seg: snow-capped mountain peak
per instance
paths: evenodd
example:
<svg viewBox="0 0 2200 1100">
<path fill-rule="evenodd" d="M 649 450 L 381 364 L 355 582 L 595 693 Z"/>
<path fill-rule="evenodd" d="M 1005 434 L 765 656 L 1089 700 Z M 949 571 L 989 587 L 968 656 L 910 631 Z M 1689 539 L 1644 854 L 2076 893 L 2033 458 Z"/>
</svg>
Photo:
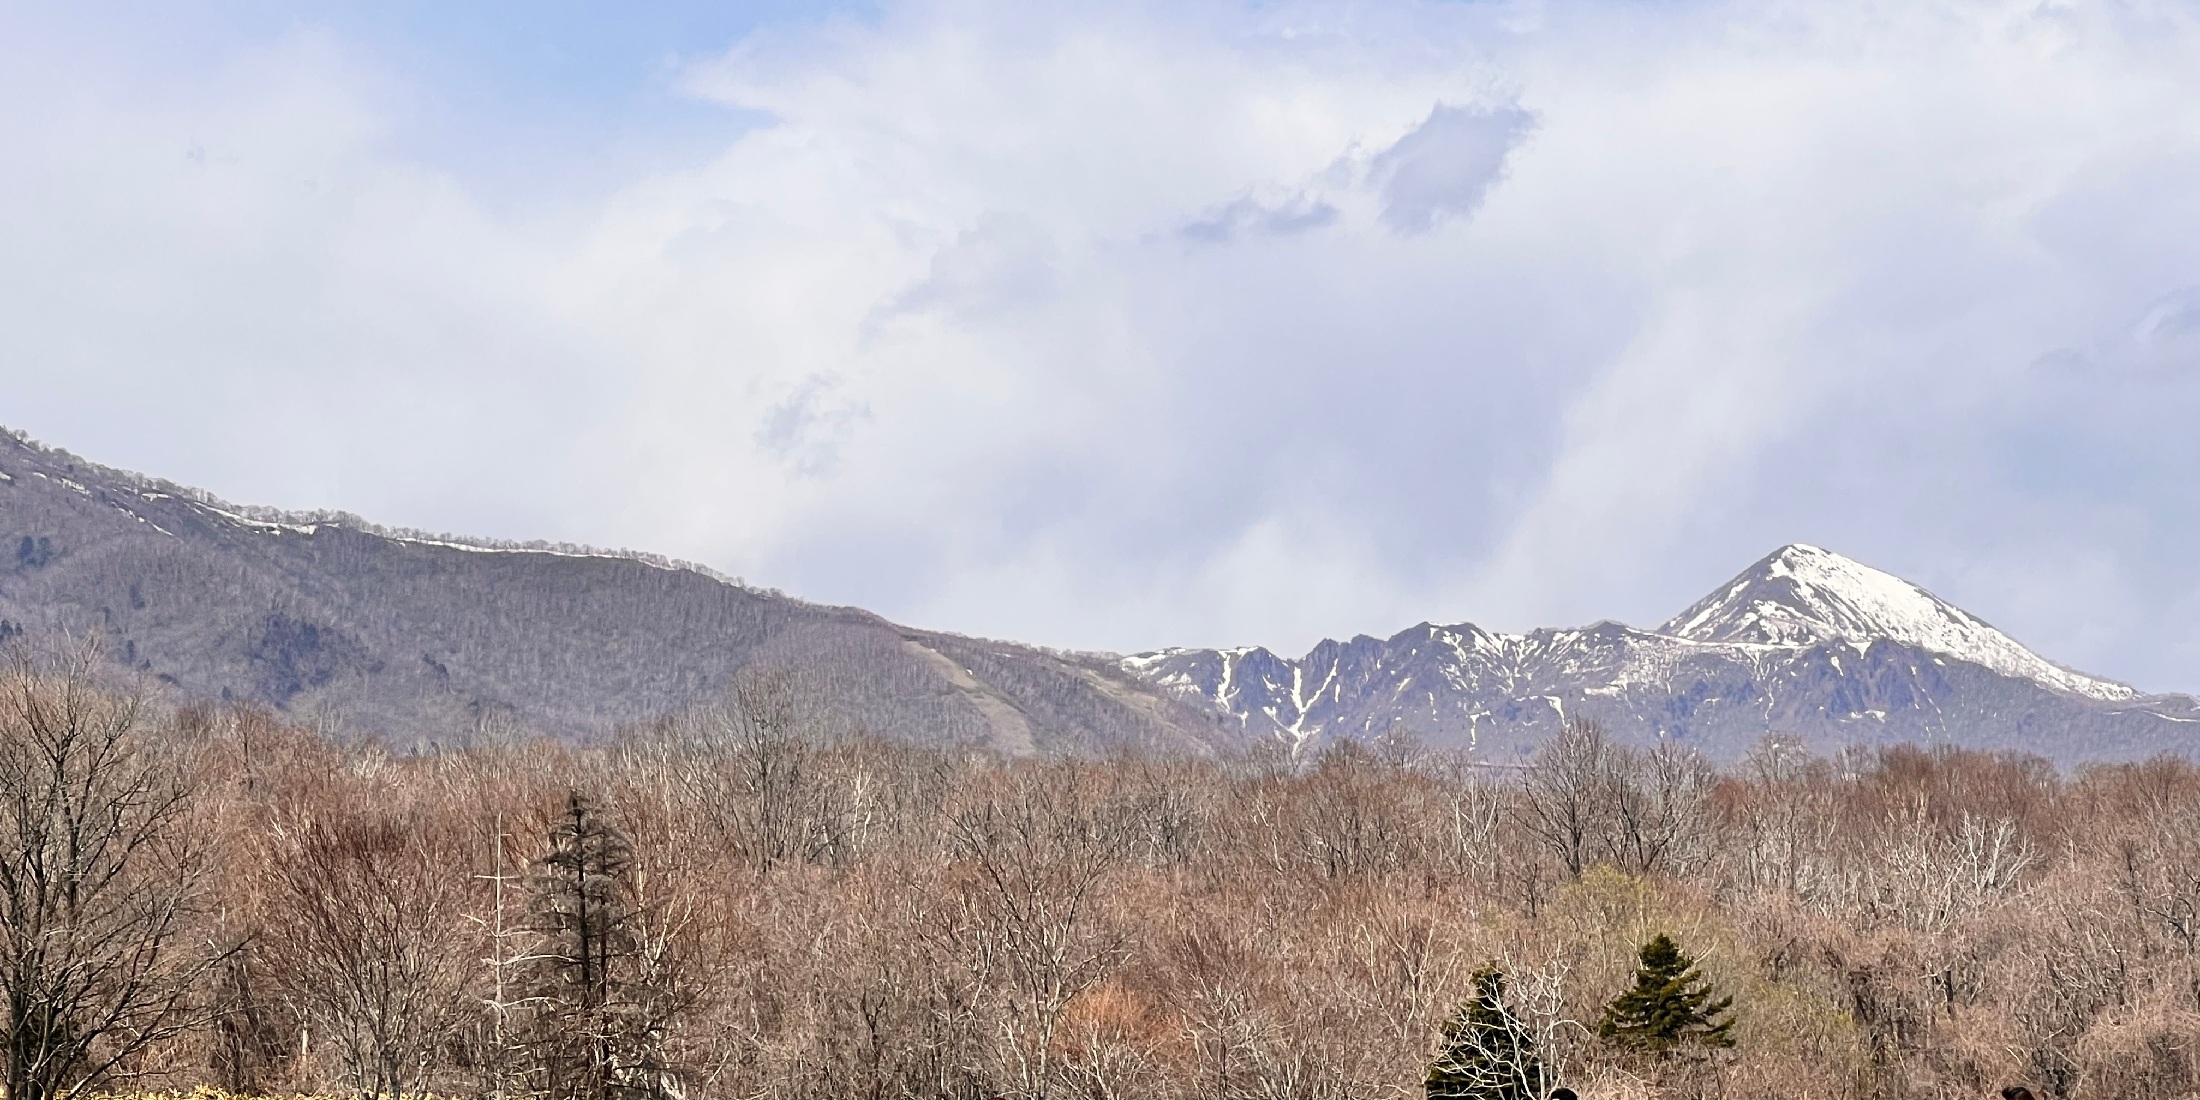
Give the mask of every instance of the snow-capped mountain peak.
<svg viewBox="0 0 2200 1100">
<path fill-rule="evenodd" d="M 1886 639 L 1953 657 L 2066 692 L 2102 700 L 2131 699 L 2139 694 L 2128 686 L 2066 670 L 2042 658 L 1994 627 L 1905 580 L 1822 548 L 1797 544 L 1783 547 L 1659 628 L 1661 633 L 1696 642 L 1793 646 Z"/>
<path fill-rule="evenodd" d="M 1469 751 L 1487 767 L 1514 767 L 1567 722 L 1583 717 L 1637 743 L 1676 740 L 1723 759 L 1740 756 L 1767 733 L 1802 737 L 1817 748 L 1919 742 L 2036 752 L 2061 762 L 2141 759 L 2167 751 L 2200 757 L 2200 700 L 2180 695 L 2144 696 L 2127 686 L 2057 667 L 1983 621 L 1906 581 L 1821 548 L 1794 544 L 1774 552 L 1654 632 L 1613 622 L 1501 635 L 1470 625 L 1417 624 L 1389 637 L 1322 641 L 1300 658 L 1260 649 L 1175 649 L 1122 658 L 1120 668 L 1137 680 L 1235 721 L 1248 733 L 1276 738 L 1297 753 L 1336 739 L 1361 739 L 1396 730 Z"/>
<path fill-rule="evenodd" d="M 1297 752 L 1331 741 L 1401 731 L 1471 752 L 1487 767 L 1513 767 L 1566 722 L 1586 717 L 1635 742 L 1680 741 L 1717 757 L 1736 758 L 1769 732 L 1802 737 L 1818 748 L 1915 742 L 2030 751 L 2064 762 L 2141 759 L 2167 751 L 2200 757 L 2200 700 L 2180 695 L 2143 696 L 2130 687 L 2057 667 L 1984 622 L 1907 581 L 1818 547 L 1793 545 L 1771 554 L 1654 632 L 1614 623 L 1501 635 L 1474 626 L 1418 624 L 1387 638 L 1326 639 L 1298 658 L 1259 649 L 1175 649 L 1123 658 L 1120 667 L 1136 680 L 1235 720 L 1247 733 L 1274 737 Z"/>
</svg>

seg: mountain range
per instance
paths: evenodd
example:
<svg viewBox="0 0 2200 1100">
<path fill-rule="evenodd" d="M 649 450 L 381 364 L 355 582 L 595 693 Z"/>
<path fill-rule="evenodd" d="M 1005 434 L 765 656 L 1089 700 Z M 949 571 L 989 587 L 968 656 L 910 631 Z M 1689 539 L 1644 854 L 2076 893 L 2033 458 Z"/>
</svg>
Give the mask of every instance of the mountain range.
<svg viewBox="0 0 2200 1100">
<path fill-rule="evenodd" d="M 1571 717 L 1593 719 L 1630 741 L 1669 739 L 1696 745 L 1715 758 L 1733 758 L 1769 734 L 1792 735 L 1817 748 L 1904 742 L 2021 750 L 2066 763 L 2200 751 L 2200 703 L 2185 695 L 2153 695 L 2053 664 L 1981 620 L 1905 581 L 1816 546 L 1792 545 L 1778 550 L 1653 631 L 1607 621 L 1583 628 L 1496 634 L 1469 624 L 1415 626 L 1391 637 L 1325 641 L 1301 658 L 1284 658 L 1262 648 L 1169 650 L 1126 658 L 1124 666 L 1150 682 L 1233 716 L 1249 731 L 1303 743 L 1407 729 L 1434 743 L 1469 746 L 1493 761 L 1522 756 Z"/>
<path fill-rule="evenodd" d="M 1303 754 L 1332 741 L 1407 732 L 1432 745 L 1463 747 L 1494 763 L 1519 759 L 1570 718 L 1593 718 L 1627 741 L 1677 740 L 1729 760 L 1770 734 L 1791 735 L 1816 748 L 1918 741 L 2033 752 L 2061 763 L 2200 754 L 2200 703 L 2185 695 L 2154 695 L 2053 664 L 1986 623 L 1903 580 L 1815 546 L 1784 546 L 1653 631 L 1613 623 L 1512 634 L 1424 623 L 1389 637 L 1325 641 L 1295 659 L 1262 648 L 1174 649 L 1128 656 L 1066 652 L 901 626 L 860 609 L 814 604 L 651 555 L 542 544 L 510 544 L 391 529 L 340 513 L 291 513 L 232 505 L 204 492 L 96 464 L 14 434 L 0 435 L 0 634 L 98 635 L 108 654 L 180 699 L 250 699 L 305 721 L 406 742 L 454 739 L 500 729 L 592 738 L 718 698 L 744 668 L 776 669 L 837 723 L 916 742 L 981 745 L 1003 753 L 1214 752 L 1277 741 Z"/>
</svg>

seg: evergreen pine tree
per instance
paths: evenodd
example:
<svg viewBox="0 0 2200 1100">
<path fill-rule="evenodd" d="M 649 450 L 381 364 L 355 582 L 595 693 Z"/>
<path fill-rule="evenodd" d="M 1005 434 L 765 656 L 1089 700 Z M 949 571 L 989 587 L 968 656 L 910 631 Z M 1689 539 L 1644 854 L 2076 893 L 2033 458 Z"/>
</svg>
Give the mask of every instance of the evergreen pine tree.
<svg viewBox="0 0 2200 1100">
<path fill-rule="evenodd" d="M 1686 954 L 1663 932 L 1641 947 L 1635 985 L 1607 1005 L 1599 1031 L 1600 1036 L 1628 1049 L 1663 1055 L 1685 1042 L 1708 1047 L 1730 1047 L 1734 1041 L 1729 1034 L 1732 1021 L 1714 1019 L 1731 1008 L 1731 996 L 1712 1002 L 1712 990 Z"/>
<path fill-rule="evenodd" d="M 1544 1071 L 1535 1052 L 1533 1039 L 1505 1005 L 1505 976 L 1493 962 L 1474 972 L 1475 995 L 1445 1024 L 1443 1045 L 1426 1078 L 1426 1097 L 1435 1100 L 1539 1100 L 1544 1082 Z"/>
<path fill-rule="evenodd" d="M 624 835 L 604 821 L 585 797 L 573 792 L 550 834 L 551 849 L 530 877 L 530 927 L 537 940 L 530 953 L 534 1092 L 559 1100 L 613 1100 L 664 1096 L 669 1073 L 660 1053 L 663 1025 L 670 998 L 652 983 L 638 933 L 639 917 L 628 895 L 634 853 Z"/>
</svg>

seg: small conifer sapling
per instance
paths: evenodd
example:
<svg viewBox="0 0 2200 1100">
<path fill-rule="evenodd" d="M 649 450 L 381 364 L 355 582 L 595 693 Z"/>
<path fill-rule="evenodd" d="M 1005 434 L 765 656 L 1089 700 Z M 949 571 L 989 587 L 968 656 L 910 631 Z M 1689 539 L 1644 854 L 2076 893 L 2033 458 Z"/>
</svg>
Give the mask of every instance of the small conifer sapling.
<svg viewBox="0 0 2200 1100">
<path fill-rule="evenodd" d="M 1427 1100 L 1540 1100 L 1545 1077 L 1532 1037 L 1505 1005 L 1505 974 L 1492 962 L 1473 973 L 1474 995 L 1444 1026 L 1443 1046 L 1429 1070 L 1426 1083 Z"/>
<path fill-rule="evenodd" d="M 1732 997 L 1713 1000 L 1713 990 L 1695 967 L 1695 961 L 1681 951 L 1670 937 L 1662 933 L 1641 947 L 1634 986 L 1607 1005 L 1599 1030 L 1600 1037 L 1626 1049 L 1662 1055 L 1684 1045 L 1728 1048 L 1735 1043 L 1730 1034 L 1732 1019 L 1718 1019 L 1731 1008 Z"/>
</svg>

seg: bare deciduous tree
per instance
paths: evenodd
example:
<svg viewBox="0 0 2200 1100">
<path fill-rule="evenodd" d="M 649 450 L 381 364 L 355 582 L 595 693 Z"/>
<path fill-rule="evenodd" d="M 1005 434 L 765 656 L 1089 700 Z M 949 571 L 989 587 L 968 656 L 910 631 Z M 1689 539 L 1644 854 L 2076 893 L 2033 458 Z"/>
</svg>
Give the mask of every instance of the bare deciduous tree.
<svg viewBox="0 0 2200 1100">
<path fill-rule="evenodd" d="M 1616 865 L 1632 874 L 1646 874 L 1693 862 L 1710 842 L 1709 796 L 1716 772 L 1691 748 L 1664 741 L 1644 755 L 1618 748 L 1607 754 L 1607 798 L 1610 806 L 1608 850 Z"/>
<path fill-rule="evenodd" d="M 817 781 L 818 748 L 792 679 L 783 671 L 755 671 L 739 676 L 726 703 L 687 717 L 688 735 L 676 775 L 705 809 L 722 836 L 764 874 L 784 864 L 844 859 L 853 840 L 848 801 Z"/>
<path fill-rule="evenodd" d="M 1851 749 L 1833 763 L 1781 744 L 1720 775 L 1672 747 L 1631 748 L 1577 726 L 1526 770 L 1451 756 L 1338 746 L 1314 760 L 1003 759 L 963 750 L 828 737 L 752 698 L 757 729 L 666 722 L 603 747 L 506 740 L 411 751 L 327 741 L 272 714 L 199 707 L 123 755 L 157 779 L 171 759 L 197 780 L 180 808 L 153 813 L 140 783 L 135 821 L 161 819 L 154 859 L 121 874 L 132 902 L 190 896 L 180 924 L 108 923 L 168 981 L 218 922 L 188 916 L 214 906 L 263 937 L 203 987 L 231 1011 L 224 1026 L 177 1030 L 208 1006 L 179 1002 L 153 1041 L 115 1066 L 165 1089 L 221 1080 L 271 1091 L 482 1092 L 511 1100 L 648 1095 L 959 1100 L 1011 1097 L 1272 1100 L 1417 1095 L 1446 1009 L 1472 994 L 1466 963 L 1503 959 L 1512 1007 L 1549 1068 L 1585 1095 L 1790 1095 L 1822 1100 L 1990 1095 L 2012 1081 L 2072 1098 L 2200 1095 L 2200 878 L 2200 769 L 2174 760 L 2060 776 L 2027 759 L 1941 749 Z M 1704 970 L 1737 996 L 1736 1046 L 1711 1077 L 1623 1058 L 1580 1025 L 1629 980 L 1633 944 L 1665 927 L 1706 945 Z M 49 814 L 32 736 L 10 734 L 8 837 L 99 814 Z M 451 927 L 469 946 L 436 997 L 429 913 L 451 911 L 445 890 L 471 897 Z M 93 691 L 73 704 L 81 729 L 106 728 L 128 703 Z M 222 854 L 200 881 L 153 875 L 194 847 Z M 22 921 L 10 916 L 11 966 L 27 956 Z M 90 1046 L 104 1059 L 124 1040 L 113 1030 Z M 94 1063 L 62 1077 L 81 1091 Z"/>
<path fill-rule="evenodd" d="M 136 737 L 142 710 L 137 698 L 99 691 L 89 673 L 94 658 L 88 653 L 47 671 L 25 658 L 0 675 L 0 994 L 6 998 L 6 1095 L 14 1100 L 47 1100 L 128 1069 L 130 1058 L 206 1018 L 209 1001 L 191 996 L 231 949 L 212 946 L 197 933 L 210 852 L 192 826 L 191 788 L 180 769 L 148 752 Z"/>
<path fill-rule="evenodd" d="M 1524 827 L 1552 849 L 1570 876 L 1578 878 L 1599 850 L 1611 819 L 1611 778 L 1617 749 L 1603 727 L 1592 721 L 1574 719 L 1538 752 L 1525 779 L 1520 819 Z"/>
<path fill-rule="evenodd" d="M 1004 999 L 1012 1094 L 1038 1100 L 1056 1088 L 1057 1035 L 1070 1001 L 1099 982 L 1123 959 L 1123 935 L 1095 918 L 1102 881 L 1117 868 L 1128 845 L 1128 830 L 1107 807 L 1092 804 L 1080 786 L 1006 770 L 950 817 L 949 832 L 956 853 L 967 862 L 948 936 L 980 985 L 996 990 Z"/>
<path fill-rule="evenodd" d="M 346 1083 L 364 1098 L 424 1096 L 459 1022 L 470 960 L 462 913 L 466 879 L 453 871 L 464 864 L 439 839 L 433 819 L 421 813 L 392 813 L 378 807 L 332 805 L 334 797 L 273 822 L 268 843 L 276 903 L 262 935 L 262 950 L 283 977 L 286 993 L 304 1027 L 338 1052 Z"/>
</svg>

